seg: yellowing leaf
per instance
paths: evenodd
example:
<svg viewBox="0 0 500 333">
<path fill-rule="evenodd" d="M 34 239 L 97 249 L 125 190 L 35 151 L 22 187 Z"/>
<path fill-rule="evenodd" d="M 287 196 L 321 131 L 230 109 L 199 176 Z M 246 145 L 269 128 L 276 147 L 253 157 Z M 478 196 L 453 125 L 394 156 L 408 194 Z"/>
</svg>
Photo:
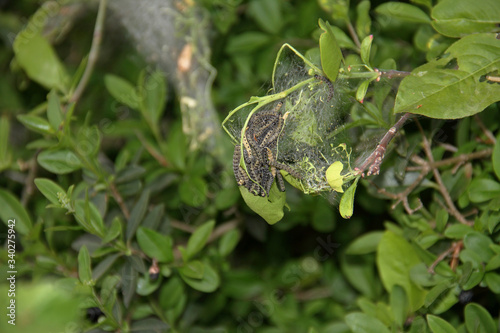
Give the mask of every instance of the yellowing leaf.
<svg viewBox="0 0 500 333">
<path fill-rule="evenodd" d="M 326 172 L 326 178 L 328 183 L 336 192 L 343 193 L 344 191 L 342 187 L 343 183 L 343 178 L 340 174 L 343 169 L 343 165 L 341 161 L 337 161 L 330 165 Z"/>
</svg>

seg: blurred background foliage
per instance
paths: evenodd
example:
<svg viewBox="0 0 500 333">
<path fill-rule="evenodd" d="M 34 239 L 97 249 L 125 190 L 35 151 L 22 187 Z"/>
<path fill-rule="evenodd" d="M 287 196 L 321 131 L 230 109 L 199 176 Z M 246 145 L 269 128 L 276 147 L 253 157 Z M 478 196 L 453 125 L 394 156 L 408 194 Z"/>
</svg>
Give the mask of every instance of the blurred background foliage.
<svg viewBox="0 0 500 333">
<path fill-rule="evenodd" d="M 500 299 L 500 233 L 500 144 L 495 144 L 500 122 L 497 103 L 477 115 L 459 120 L 422 119 L 409 124 L 391 147 L 380 176 L 363 180 L 357 190 L 354 215 L 350 220 L 341 219 L 335 207 L 338 197 L 308 196 L 287 186 L 287 209 L 283 220 L 271 227 L 242 202 L 231 168 L 232 144 L 221 132 L 220 122 L 232 108 L 268 91 L 276 53 L 284 42 L 304 53 L 318 46 L 320 18 L 330 22 L 348 65 L 361 65 L 360 42 L 370 34 L 374 36 L 370 59 L 371 67 L 409 71 L 441 55 L 459 37 L 438 32 L 427 20 L 436 1 L 422 0 L 403 2 L 330 0 L 308 1 L 266 0 L 167 1 L 142 0 L 140 5 L 124 0 L 109 0 L 106 14 L 97 1 L 1 0 L 0 5 L 0 111 L 0 197 L 1 281 L 6 281 L 9 260 L 15 260 L 16 278 L 17 325 L 13 328 L 2 316 L 1 332 L 333 332 L 493 332 L 498 330 Z M 378 106 L 379 112 L 393 103 L 399 80 L 383 80 L 388 96 Z M 16 256 L 8 258 L 8 219 L 16 218 Z M 92 55 L 95 21 L 104 30 L 97 60 Z M 356 109 L 356 82 L 349 82 L 352 109 Z M 477 32 L 495 32 L 495 26 L 478 24 Z M 1 285 L 2 300 L 7 300 L 7 285 Z M 369 90 L 366 100 L 379 98 Z"/>
</svg>

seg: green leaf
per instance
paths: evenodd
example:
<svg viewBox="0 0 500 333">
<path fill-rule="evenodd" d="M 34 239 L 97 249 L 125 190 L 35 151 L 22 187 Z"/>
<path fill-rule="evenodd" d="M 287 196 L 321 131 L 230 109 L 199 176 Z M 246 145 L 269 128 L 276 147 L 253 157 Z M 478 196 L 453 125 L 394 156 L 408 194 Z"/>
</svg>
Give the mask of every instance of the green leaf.
<svg viewBox="0 0 500 333">
<path fill-rule="evenodd" d="M 172 163 L 174 166 L 180 170 L 184 170 L 186 166 L 186 156 L 188 149 L 186 143 L 186 138 L 183 132 L 182 126 L 181 122 L 175 122 L 171 127 L 168 135 L 167 146 L 167 153 L 168 161 Z M 191 177 L 187 178 L 190 179 Z"/>
<path fill-rule="evenodd" d="M 475 1 L 465 0 L 442 0 L 436 4 L 432 10 L 431 15 L 433 20 L 432 25 L 435 30 L 444 35 L 451 37 L 462 37 L 469 34 L 488 32 L 493 32 L 497 31 L 498 23 L 500 23 L 500 3 L 496 0 L 479 0 Z"/>
<path fill-rule="evenodd" d="M 92 271 L 92 279 L 95 281 L 99 280 L 113 265 L 116 261 L 122 254 L 118 253 L 117 253 L 106 256 L 102 261 L 101 261 L 96 265 Z M 104 281 L 109 278 L 114 277 L 119 279 L 117 276 L 108 274 L 104 279 L 106 279 Z M 101 295 L 103 291 L 103 289 L 102 288 L 101 291 Z M 104 288 L 104 284 L 103 282 L 103 286 Z"/>
<path fill-rule="evenodd" d="M 55 131 L 57 131 L 63 120 L 62 111 L 59 99 L 59 97 L 54 89 L 48 94 L 47 115 L 50 124 Z"/>
<path fill-rule="evenodd" d="M 319 0 L 319 4 L 325 11 L 330 13 L 332 17 L 336 19 L 336 20 L 349 21 L 349 17 L 348 13 L 350 0 Z"/>
<path fill-rule="evenodd" d="M 82 163 L 76 154 L 69 150 L 65 149 L 59 150 L 46 150 L 40 153 L 37 158 L 38 163 L 44 168 L 49 171 L 56 174 L 66 174 L 78 170 L 82 167 Z"/>
<path fill-rule="evenodd" d="M 415 6 L 408 4 L 400 2 L 388 2 L 378 6 L 375 10 L 376 13 L 386 16 L 390 18 L 395 18 L 403 21 L 417 23 L 430 23 L 430 19 L 426 13 L 419 8 Z"/>
<path fill-rule="evenodd" d="M 237 188 L 233 186 L 229 186 L 221 189 L 216 193 L 215 202 L 215 207 L 219 210 L 225 210 L 237 204 L 239 198 Z"/>
<path fill-rule="evenodd" d="M 97 125 L 87 127 L 87 126 L 82 127 L 78 132 L 77 138 L 78 142 L 77 149 L 80 155 L 87 156 L 96 156 L 99 150 L 101 139 L 101 135 Z"/>
<path fill-rule="evenodd" d="M 278 34 L 280 31 L 284 23 L 280 7 L 282 2 L 277 0 L 256 0 L 249 2 L 247 12 L 257 23 L 263 30 L 271 34 Z"/>
<path fill-rule="evenodd" d="M 90 255 L 86 246 L 84 244 L 80 249 L 78 256 L 78 268 L 79 280 L 85 285 L 90 285 L 92 284 L 92 280 L 91 263 Z"/>
<path fill-rule="evenodd" d="M 50 179 L 42 178 L 38 178 L 34 180 L 36 186 L 43 195 L 53 204 L 57 206 L 62 207 L 59 197 L 62 194 L 66 194 L 66 191 L 57 184 Z"/>
<path fill-rule="evenodd" d="M 340 48 L 343 49 L 347 48 L 348 49 L 356 50 L 358 49 L 356 45 L 348 35 L 342 30 L 339 27 L 335 26 L 330 26 L 331 30 L 333 33 Z"/>
<path fill-rule="evenodd" d="M 66 71 L 63 65 L 52 47 L 44 37 L 38 31 L 40 30 L 29 24 L 26 29 L 19 33 L 14 41 L 13 47 L 17 62 L 26 72 L 31 79 L 48 89 L 58 89 L 59 91 L 66 92 L 69 81 Z M 36 34 L 32 32 L 37 31 Z"/>
<path fill-rule="evenodd" d="M 441 209 L 437 211 L 436 216 L 436 230 L 440 232 L 442 232 L 444 229 L 448 221 L 449 217 L 447 210 L 443 209 Z"/>
<path fill-rule="evenodd" d="M 112 96 L 119 102 L 124 104 L 129 107 L 133 109 L 138 109 L 140 99 L 135 88 L 131 83 L 120 77 L 111 74 L 107 74 L 104 78 L 105 87 Z"/>
<path fill-rule="evenodd" d="M 15 231 L 21 235 L 27 236 L 32 228 L 32 223 L 30 218 L 27 212 L 16 197 L 6 190 L 0 189 L 0 219 L 8 226 L 13 225 Z"/>
<path fill-rule="evenodd" d="M 5 169 L 9 168 L 12 161 L 12 154 L 9 143 L 10 123 L 9 118 L 5 115 L 0 116 L 0 172 Z"/>
<path fill-rule="evenodd" d="M 344 276 L 351 285 L 369 299 L 375 299 L 380 293 L 380 284 L 374 283 L 376 276 L 373 267 L 373 256 L 342 256 L 341 265 L 342 272 Z"/>
<path fill-rule="evenodd" d="M 390 331 L 379 319 L 375 318 L 363 313 L 355 312 L 356 313 L 351 313 L 345 316 L 345 321 L 348 326 L 353 333 L 390 333 Z"/>
<path fill-rule="evenodd" d="M 371 47 L 373 39 L 373 35 L 369 35 L 364 38 L 361 43 L 360 54 L 362 60 L 364 64 L 369 65 L 370 65 L 370 59 Z"/>
<path fill-rule="evenodd" d="M 122 283 L 121 287 L 121 291 L 123 295 L 123 302 L 126 308 L 128 308 L 130 304 L 135 293 L 137 284 L 138 276 L 138 272 L 133 266 L 131 257 L 128 257 L 127 260 L 123 266 L 121 272 L 121 279 Z"/>
<path fill-rule="evenodd" d="M 500 268 L 500 254 L 495 254 L 488 262 L 485 267 L 485 270 L 488 271 L 496 270 L 496 269 Z"/>
<path fill-rule="evenodd" d="M 37 116 L 29 115 L 18 115 L 17 118 L 25 127 L 32 131 L 42 134 L 54 134 L 54 131 L 50 125 L 49 122 L 42 118 Z"/>
<path fill-rule="evenodd" d="M 197 260 L 193 260 L 193 261 L 186 262 L 183 266 L 179 267 L 179 273 L 186 277 L 194 279 L 202 279 L 204 275 L 205 266 L 201 261 Z"/>
<path fill-rule="evenodd" d="M 444 233 L 445 237 L 453 239 L 463 239 L 465 236 L 467 234 L 474 231 L 473 228 L 467 225 L 463 224 L 454 224 L 450 226 L 444 231 Z"/>
<path fill-rule="evenodd" d="M 239 186 L 240 192 L 245 202 L 250 208 L 264 219 L 267 223 L 271 225 L 277 223 L 283 218 L 284 214 L 283 209 L 286 203 L 286 196 L 285 192 L 280 192 L 275 183 L 273 183 L 270 190 L 269 197 L 264 197 L 256 196 L 251 193 L 244 186 Z"/>
<path fill-rule="evenodd" d="M 139 245 L 146 255 L 150 256 L 149 257 L 157 259 L 161 263 L 169 263 L 174 260 L 173 251 L 173 243 L 172 238 L 168 236 L 162 235 L 154 230 L 143 227 L 138 228 L 137 235 L 136 235 Z"/>
<path fill-rule="evenodd" d="M 484 277 L 484 281 L 490 290 L 495 294 L 500 294 L 500 274 L 499 274 L 492 272 L 487 272 Z"/>
<path fill-rule="evenodd" d="M 93 234 L 97 235 L 102 238 L 105 236 L 105 230 L 102 216 L 96 206 L 86 198 L 86 200 L 75 200 L 75 216 L 78 222 L 89 232 Z"/>
<path fill-rule="evenodd" d="M 148 190 L 144 190 L 139 199 L 133 208 L 130 214 L 128 221 L 127 220 L 126 239 L 127 241 L 131 240 L 144 217 L 149 203 L 149 196 L 150 194 Z"/>
<path fill-rule="evenodd" d="M 494 332 L 497 330 L 497 326 L 488 311 L 478 304 L 470 303 L 466 305 L 464 312 L 465 321 L 465 325 L 469 333 L 485 333 Z"/>
<path fill-rule="evenodd" d="M 122 234 L 122 222 L 118 216 L 117 216 L 112 220 L 111 225 L 107 230 L 105 235 L 103 239 L 102 238 L 102 243 L 105 244 L 110 242 Z"/>
<path fill-rule="evenodd" d="M 187 259 L 191 258 L 196 254 L 204 247 L 210 236 L 215 225 L 215 221 L 211 220 L 198 227 L 193 233 L 190 237 L 188 241 L 186 251 Z"/>
<path fill-rule="evenodd" d="M 365 80 L 359 85 L 357 90 L 356 93 L 356 100 L 357 100 L 361 103 L 363 103 L 368 89 L 369 85 L 371 82 L 370 80 Z"/>
<path fill-rule="evenodd" d="M 149 212 L 142 222 L 142 226 L 147 227 L 154 230 L 159 226 L 164 216 L 164 204 L 159 204 L 149 211 Z"/>
<path fill-rule="evenodd" d="M 221 256 L 224 257 L 230 254 L 234 249 L 237 245 L 241 237 L 241 233 L 238 229 L 233 229 L 226 233 L 220 238 L 219 242 L 218 251 Z"/>
<path fill-rule="evenodd" d="M 371 31 L 371 19 L 369 14 L 370 8 L 370 1 L 364 0 L 359 3 L 356 7 L 357 16 L 356 23 L 356 31 L 360 39 L 364 39 Z"/>
<path fill-rule="evenodd" d="M 226 52 L 233 54 L 245 54 L 254 52 L 267 44 L 271 42 L 271 36 L 267 34 L 260 32 L 251 32 L 244 32 L 235 36 L 228 40 L 226 48 Z"/>
<path fill-rule="evenodd" d="M 465 37 L 451 45 L 445 52 L 446 56 L 428 63 L 413 70 L 411 75 L 404 78 L 401 83 L 396 98 L 394 110 L 396 113 L 409 112 L 439 119 L 455 119 L 473 115 L 481 111 L 491 104 L 500 100 L 500 85 L 487 82 L 485 76 L 500 69 L 500 44 L 494 34 L 473 34 Z M 455 60 L 459 69 L 447 68 L 451 66 L 455 68 Z"/>
<path fill-rule="evenodd" d="M 386 290 L 390 292 L 394 285 L 399 285 L 404 288 L 408 297 L 411 311 L 413 312 L 419 309 L 424 303 L 426 292 L 416 285 L 410 278 L 410 271 L 412 267 L 420 263 L 420 259 L 411 245 L 402 237 L 397 235 L 390 231 L 386 231 L 382 237 L 378 247 L 377 256 L 377 265 L 382 282 Z"/>
<path fill-rule="evenodd" d="M 121 169 L 117 174 L 115 179 L 115 183 L 118 184 L 127 183 L 131 181 L 139 179 L 145 174 L 146 170 L 145 168 L 137 165 L 130 165 L 125 168 Z"/>
<path fill-rule="evenodd" d="M 477 267 L 479 268 L 474 269 L 467 280 L 463 283 L 462 288 L 464 290 L 469 290 L 473 288 L 479 284 L 483 279 L 485 274 L 484 269 L 482 266 Z M 471 264 L 470 262 L 471 266 L 474 266 Z"/>
<path fill-rule="evenodd" d="M 196 176 L 191 176 L 180 183 L 179 188 L 179 194 L 182 201 L 188 205 L 194 207 L 200 207 L 206 202 L 207 198 L 208 186 L 206 181 L 202 177 Z"/>
<path fill-rule="evenodd" d="M 145 76 L 144 81 L 140 86 L 141 100 L 141 108 L 143 115 L 151 125 L 157 126 L 158 123 L 165 109 L 167 88 L 163 74 L 159 71 L 155 71 L 149 75 Z"/>
<path fill-rule="evenodd" d="M 468 190 L 469 198 L 471 202 L 478 203 L 484 202 L 492 199 L 500 197 L 500 183 L 491 179 L 474 178 L 471 183 Z"/>
<path fill-rule="evenodd" d="M 482 263 L 486 263 L 494 256 L 494 252 L 490 248 L 490 244 L 494 243 L 490 240 L 492 239 L 487 236 L 481 233 L 477 232 L 473 232 L 466 235 L 463 240 L 464 245 L 465 249 L 469 250 L 473 253 L 478 256 Z"/>
<path fill-rule="evenodd" d="M 220 278 L 218 274 L 209 264 L 205 263 L 203 271 L 203 276 L 201 279 L 197 279 L 184 275 L 180 272 L 181 278 L 190 286 L 194 289 L 202 292 L 209 293 L 215 291 L 219 286 L 220 282 Z"/>
<path fill-rule="evenodd" d="M 348 219 L 352 216 L 354 207 L 354 203 L 355 193 L 357 186 L 357 184 L 360 178 L 356 178 L 354 182 L 346 191 L 343 195 L 340 201 L 339 207 L 339 211 L 342 217 L 346 219 Z"/>
<path fill-rule="evenodd" d="M 328 22 L 324 22 L 320 19 L 319 24 L 321 28 L 324 32 L 321 34 L 319 42 L 322 69 L 325 75 L 331 82 L 335 82 L 338 75 L 340 66 L 343 59 L 342 53 L 334 35 L 330 25 Z"/>
<path fill-rule="evenodd" d="M 145 296 L 152 294 L 153 292 L 159 288 L 162 283 L 162 279 L 161 277 L 155 280 L 154 281 L 150 280 L 148 276 L 142 276 L 138 278 L 137 283 L 136 292 L 138 295 Z"/>
<path fill-rule="evenodd" d="M 403 327 L 409 312 L 409 305 L 407 296 L 404 288 L 399 285 L 395 284 L 392 289 L 390 296 L 390 305 L 393 315 L 398 327 L 402 328 Z"/>
<path fill-rule="evenodd" d="M 185 286 L 179 277 L 174 276 L 168 280 L 162 287 L 160 292 L 159 303 L 163 310 L 167 310 L 176 306 L 176 304 L 180 303 L 182 298 L 185 293 Z"/>
<path fill-rule="evenodd" d="M 445 312 L 449 310 L 453 306 L 458 303 L 458 299 L 457 294 L 453 289 L 448 287 L 448 282 L 442 291 L 436 296 L 432 303 L 430 307 L 433 314 L 440 314 Z M 430 290 L 429 294 L 430 296 L 435 288 L 439 287 L 439 285 Z M 427 305 L 427 298 L 426 303 Z"/>
<path fill-rule="evenodd" d="M 496 139 L 496 142 L 494 146 L 492 154 L 492 158 L 493 168 L 497 178 L 498 179 L 500 180 L 500 135 L 498 135 Z"/>
<path fill-rule="evenodd" d="M 384 233 L 380 231 L 376 231 L 374 232 L 370 232 L 363 235 L 357 238 L 346 247 L 345 253 L 349 255 L 362 255 L 371 253 L 375 252 L 380 241 Z"/>
<path fill-rule="evenodd" d="M 457 332 L 455 328 L 448 322 L 440 317 L 429 314 L 426 316 L 429 327 L 431 329 L 432 333 L 455 333 Z"/>
</svg>

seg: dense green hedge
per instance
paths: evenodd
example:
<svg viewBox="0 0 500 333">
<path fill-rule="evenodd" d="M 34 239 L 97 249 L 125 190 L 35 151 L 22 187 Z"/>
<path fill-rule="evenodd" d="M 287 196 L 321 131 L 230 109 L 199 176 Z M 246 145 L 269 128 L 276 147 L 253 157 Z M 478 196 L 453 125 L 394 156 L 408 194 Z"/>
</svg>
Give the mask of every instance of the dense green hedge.
<svg viewBox="0 0 500 333">
<path fill-rule="evenodd" d="M 173 36 L 182 42 L 173 67 L 136 52 L 128 35 L 141 28 L 113 9 L 120 0 L 98 2 L 21 0 L 0 2 L 0 33 L 4 47 L 0 49 L 0 220 L 0 254 L 1 332 L 364 332 L 498 332 L 500 300 L 500 75 L 500 3 L 495 0 L 413 0 L 408 2 L 329 0 L 310 1 L 258 0 L 227 0 L 165 3 L 175 15 Z M 269 197 L 257 197 L 235 182 L 232 165 L 233 146 L 242 143 L 239 131 L 223 131 L 235 115 L 240 131 L 251 113 L 269 106 L 281 99 L 290 115 L 284 121 L 328 119 L 333 111 L 336 129 L 351 140 L 335 144 L 323 170 L 312 157 L 307 160 L 330 188 L 306 186 L 307 174 L 298 180 L 285 172 L 286 192 L 272 190 Z M 401 115 L 410 119 L 389 144 L 378 175 L 368 175 L 370 154 Z M 320 127 L 297 126 L 290 136 L 313 150 L 327 140 Z M 142 5 L 158 11 L 164 4 L 143 0 Z M 143 39 L 161 35 L 147 30 Z M 246 168 L 244 159 L 238 158 L 236 164 Z M 165 22 L 149 22 L 160 29 Z M 130 26 L 117 24 L 119 17 Z"/>
</svg>

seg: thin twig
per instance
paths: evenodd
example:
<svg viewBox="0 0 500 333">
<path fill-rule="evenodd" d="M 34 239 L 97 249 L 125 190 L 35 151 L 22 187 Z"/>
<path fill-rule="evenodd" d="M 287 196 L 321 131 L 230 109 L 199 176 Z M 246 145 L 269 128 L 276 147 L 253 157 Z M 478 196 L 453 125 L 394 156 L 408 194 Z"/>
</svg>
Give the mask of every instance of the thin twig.
<svg viewBox="0 0 500 333">
<path fill-rule="evenodd" d="M 235 229 L 239 224 L 239 220 L 235 219 L 232 220 L 227 222 L 221 225 L 214 229 L 207 242 L 209 243 L 212 242 L 223 235 L 231 230 Z"/>
<path fill-rule="evenodd" d="M 476 114 L 474 117 L 476 122 L 483 132 L 488 139 L 489 143 L 488 141 L 489 144 L 494 144 L 496 143 L 496 139 L 492 132 L 487 128 L 479 116 Z"/>
<path fill-rule="evenodd" d="M 299 301 L 307 301 L 319 299 L 329 298 L 333 295 L 332 288 L 330 287 L 320 287 L 307 290 L 306 290 L 295 293 L 295 298 Z"/>
<path fill-rule="evenodd" d="M 130 217 L 130 213 L 123 199 L 117 189 L 115 184 L 113 183 L 112 182 L 109 186 L 111 190 L 113 197 L 119 206 L 123 213 L 125 218 L 127 219 Z"/>
<path fill-rule="evenodd" d="M 34 185 L 34 180 L 36 176 L 38 164 L 36 160 L 38 154 L 40 150 L 36 152 L 36 153 L 32 159 L 27 162 L 29 168 L 27 177 L 25 181 L 25 186 L 22 193 L 21 199 L 21 203 L 25 208 L 27 204 L 29 200 L 29 199 L 33 194 L 35 186 Z"/>
<path fill-rule="evenodd" d="M 492 153 L 493 149 L 489 148 L 480 151 L 467 154 L 462 154 L 455 157 L 429 163 L 420 164 L 420 166 L 408 167 L 406 171 L 414 171 L 421 170 L 428 165 L 431 169 L 446 166 L 458 164 L 462 164 L 474 159 L 478 159 L 490 157 Z"/>
<path fill-rule="evenodd" d="M 93 38 L 86 66 L 83 74 L 78 84 L 69 101 L 70 103 L 77 102 L 80 98 L 84 91 L 89 80 L 98 57 L 101 43 L 106 9 L 107 5 L 107 0 L 100 0 L 96 22 L 93 35 Z"/>
<path fill-rule="evenodd" d="M 391 70 L 387 70 L 379 69 L 375 68 L 374 70 L 379 73 L 379 77 L 382 77 L 390 79 L 395 78 L 403 78 L 411 74 L 411 72 L 405 71 Z"/>
<path fill-rule="evenodd" d="M 358 49 L 362 48 L 361 47 L 361 44 L 358 36 L 353 26 L 350 21 L 347 21 L 347 26 L 349 33 L 355 44 Z"/>
<path fill-rule="evenodd" d="M 440 193 L 442 194 L 448 207 L 449 211 L 459 222 L 464 224 L 471 225 L 472 223 L 465 218 L 458 210 L 453 202 L 447 189 L 440 175 L 438 168 L 432 168 L 433 174 L 435 179 L 438 184 Z M 417 121 L 417 125 L 419 129 L 422 134 L 423 145 L 424 151 L 430 163 L 434 163 L 434 161 L 431 150 L 429 141 L 425 135 L 423 130 L 419 122 Z"/>
<path fill-rule="evenodd" d="M 462 247 L 463 247 L 463 243 L 461 240 L 457 242 L 453 242 L 450 248 L 449 248 L 438 256 L 434 262 L 429 266 L 428 271 L 429 273 L 434 274 L 435 274 L 435 269 L 440 262 L 442 261 L 452 253 L 453 253 L 452 262 L 451 260 L 450 266 L 454 271 L 456 267 L 456 260 L 458 259 L 459 253 Z"/>
<path fill-rule="evenodd" d="M 160 165 L 164 167 L 168 167 L 169 165 L 168 161 L 150 144 L 149 144 L 145 138 L 141 133 L 137 131 L 136 135 L 141 143 L 149 153 Z"/>
<path fill-rule="evenodd" d="M 193 233 L 194 232 L 196 228 L 192 226 L 179 221 L 173 220 L 171 220 L 170 223 L 171 226 L 176 229 L 184 231 L 189 233 Z"/>
<path fill-rule="evenodd" d="M 411 215 L 422 208 L 423 206 L 422 202 L 418 198 L 418 204 L 415 208 L 411 208 L 409 202 L 408 197 L 414 189 L 418 186 L 428 173 L 431 169 L 422 170 L 422 171 L 414 182 L 410 185 L 402 192 L 396 194 L 388 192 L 387 190 L 378 187 L 375 183 L 371 182 L 377 189 L 380 194 L 384 195 L 389 198 L 397 201 L 390 208 L 394 210 L 402 202 L 403 206 L 408 214 Z"/>
</svg>

